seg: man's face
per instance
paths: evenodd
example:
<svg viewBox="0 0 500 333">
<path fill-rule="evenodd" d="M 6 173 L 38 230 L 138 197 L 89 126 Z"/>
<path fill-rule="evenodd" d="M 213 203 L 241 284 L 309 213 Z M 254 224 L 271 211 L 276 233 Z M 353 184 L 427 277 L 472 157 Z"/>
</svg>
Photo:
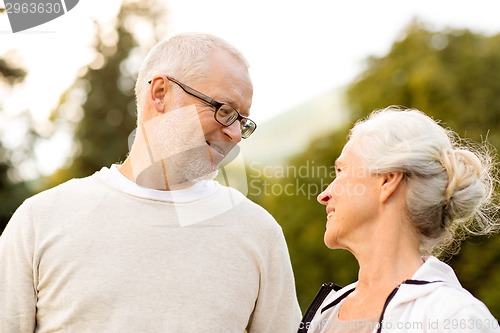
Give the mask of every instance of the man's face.
<svg viewBox="0 0 500 333">
<path fill-rule="evenodd" d="M 169 92 L 175 94 L 174 103 L 170 104 L 167 111 L 151 120 L 155 122 L 154 131 L 154 141 L 152 145 L 167 165 L 166 169 L 187 181 L 215 177 L 219 164 L 229 152 L 241 139 L 241 131 L 239 120 L 227 127 L 220 124 L 214 119 L 215 111 L 214 107 L 172 85 L 176 89 Z M 189 86 L 218 101 L 229 104 L 244 116 L 248 116 L 253 92 L 252 84 L 247 69 L 231 56 L 223 52 L 215 52 L 210 60 L 208 76 L 201 82 L 188 82 Z"/>
<path fill-rule="evenodd" d="M 210 66 L 209 74 L 204 82 L 192 87 L 208 96 L 220 102 L 227 103 L 240 112 L 241 115 L 248 117 L 252 99 L 253 89 L 251 81 L 247 69 L 238 62 L 232 56 L 222 52 L 217 52 L 212 55 Z M 191 96 L 184 94 L 184 97 L 197 106 L 199 120 L 201 124 L 210 155 L 214 162 L 218 165 L 227 154 L 235 145 L 241 141 L 241 133 L 240 122 L 237 121 L 230 126 L 226 127 L 218 123 L 214 118 L 215 108 Z"/>
</svg>

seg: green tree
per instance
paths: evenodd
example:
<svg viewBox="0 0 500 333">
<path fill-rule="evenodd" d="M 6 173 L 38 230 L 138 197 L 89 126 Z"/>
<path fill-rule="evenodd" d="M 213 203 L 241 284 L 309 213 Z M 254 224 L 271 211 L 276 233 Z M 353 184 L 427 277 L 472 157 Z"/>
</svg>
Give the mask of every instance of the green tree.
<svg viewBox="0 0 500 333">
<path fill-rule="evenodd" d="M 136 60 L 141 54 L 139 42 L 133 32 L 137 24 L 146 22 L 150 27 L 151 31 L 160 33 L 162 10 L 151 0 L 146 1 L 125 1 L 116 19 L 115 29 L 110 35 L 109 30 L 96 24 L 97 32 L 95 42 L 96 57 L 94 62 L 84 69 L 86 73 L 65 93 L 58 108 L 53 117 L 54 121 L 61 121 L 74 127 L 75 154 L 71 158 L 68 166 L 59 170 L 52 176 L 48 186 L 51 187 L 71 178 L 87 176 L 103 167 L 124 160 L 128 152 L 128 138 L 135 127 L 136 109 L 134 91 L 135 78 L 139 65 Z M 84 103 L 78 101 L 84 95 Z M 157 36 L 151 41 L 156 42 Z"/>
<path fill-rule="evenodd" d="M 14 152 L 3 145 L 0 137 L 0 225 L 0 234 L 15 210 L 29 194 L 29 191 L 26 183 L 14 177 L 15 169 L 15 159 L 13 156 Z M 23 69 L 11 64 L 5 59 L 0 58 L 0 87 L 3 86 L 6 90 L 24 79 L 26 73 Z M 30 146 L 25 143 L 18 148 L 24 156 L 29 155 Z M 0 103 L 0 116 L 3 116 L 5 112 Z M 16 153 L 19 155 L 19 151 Z"/>
<path fill-rule="evenodd" d="M 384 57 L 368 59 L 366 69 L 350 87 L 348 93 L 353 119 L 364 116 L 374 109 L 394 105 L 400 105 L 417 108 L 442 121 L 445 126 L 449 126 L 461 135 L 476 141 L 481 141 L 487 138 L 496 148 L 500 148 L 500 134 L 498 130 L 500 122 L 500 55 L 498 51 L 500 44 L 500 34 L 489 36 L 473 33 L 467 30 L 452 30 L 441 32 L 433 32 L 425 29 L 421 23 L 414 22 L 405 30 L 405 38 L 394 43 L 389 53 Z"/>
<path fill-rule="evenodd" d="M 4 59 L 0 58 L 0 79 L 5 82 L 11 85 L 12 85 L 19 82 L 23 80 L 26 74 L 26 72 L 22 69 L 16 66 L 14 66 L 10 64 Z"/>
</svg>

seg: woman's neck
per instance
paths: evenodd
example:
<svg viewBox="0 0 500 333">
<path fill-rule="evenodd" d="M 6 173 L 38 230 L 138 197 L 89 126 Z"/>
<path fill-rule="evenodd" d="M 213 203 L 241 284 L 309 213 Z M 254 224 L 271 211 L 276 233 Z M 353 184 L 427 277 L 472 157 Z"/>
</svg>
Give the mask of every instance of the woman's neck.
<svg viewBox="0 0 500 333">
<path fill-rule="evenodd" d="M 371 234 L 364 243 L 358 244 L 358 248 L 350 249 L 356 258 L 360 267 L 358 277 L 358 283 L 355 290 L 345 299 L 339 313 L 339 319 L 347 320 L 370 318 L 379 316 L 382 311 L 384 303 L 391 292 L 404 281 L 411 278 L 423 263 L 416 238 L 411 230 L 405 230 L 401 224 L 395 224 L 385 223 L 386 228 L 378 228 L 379 231 Z"/>
</svg>

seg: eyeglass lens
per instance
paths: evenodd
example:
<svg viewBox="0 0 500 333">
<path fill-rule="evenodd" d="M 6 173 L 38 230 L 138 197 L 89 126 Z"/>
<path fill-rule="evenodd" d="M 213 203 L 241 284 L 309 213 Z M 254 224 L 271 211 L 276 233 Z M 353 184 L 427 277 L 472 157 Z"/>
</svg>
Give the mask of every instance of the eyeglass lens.
<svg viewBox="0 0 500 333">
<path fill-rule="evenodd" d="M 222 105 L 216 112 L 215 116 L 217 121 L 226 126 L 232 125 L 239 117 L 239 113 L 235 109 L 228 105 Z M 241 124 L 241 132 L 243 138 L 248 138 L 252 134 L 256 127 L 254 122 L 246 118 L 243 118 L 240 120 Z"/>
</svg>

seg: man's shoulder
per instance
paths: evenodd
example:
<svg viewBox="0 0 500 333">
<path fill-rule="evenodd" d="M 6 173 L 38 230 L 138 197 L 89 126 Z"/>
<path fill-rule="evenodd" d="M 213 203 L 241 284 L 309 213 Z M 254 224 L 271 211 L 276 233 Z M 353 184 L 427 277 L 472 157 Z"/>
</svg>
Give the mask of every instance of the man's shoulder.
<svg viewBox="0 0 500 333">
<path fill-rule="evenodd" d="M 54 223 L 69 216 L 76 216 L 76 212 L 90 207 L 94 207 L 99 202 L 98 197 L 103 190 L 95 176 L 91 176 L 83 178 L 69 180 L 51 188 L 38 193 L 26 199 L 16 210 L 12 218 L 19 217 L 33 221 L 36 221 L 36 225 L 43 224 L 47 227 L 47 223 Z"/>
<path fill-rule="evenodd" d="M 239 190 L 221 185 L 222 191 L 225 191 L 233 202 L 233 209 L 231 209 L 231 216 L 237 216 L 237 219 L 245 225 L 251 226 L 254 230 L 257 229 L 265 230 L 267 232 L 281 233 L 282 231 L 281 227 L 273 216 L 263 207 L 248 198 L 242 193 Z"/>
<path fill-rule="evenodd" d="M 35 205 L 41 203 L 45 204 L 50 201 L 54 200 L 59 201 L 63 201 L 69 199 L 74 199 L 77 197 L 87 196 L 92 193 L 99 192 L 100 183 L 97 179 L 96 173 L 89 176 L 81 178 L 74 178 L 57 185 L 53 187 L 40 192 L 27 199 L 26 202 Z"/>
<path fill-rule="evenodd" d="M 235 201 L 235 206 L 242 211 L 249 212 L 255 215 L 256 214 L 264 218 L 268 218 L 275 221 L 274 217 L 263 207 L 246 196 L 240 191 L 234 188 L 224 186 L 220 184 L 220 187 L 224 189 Z"/>
</svg>

